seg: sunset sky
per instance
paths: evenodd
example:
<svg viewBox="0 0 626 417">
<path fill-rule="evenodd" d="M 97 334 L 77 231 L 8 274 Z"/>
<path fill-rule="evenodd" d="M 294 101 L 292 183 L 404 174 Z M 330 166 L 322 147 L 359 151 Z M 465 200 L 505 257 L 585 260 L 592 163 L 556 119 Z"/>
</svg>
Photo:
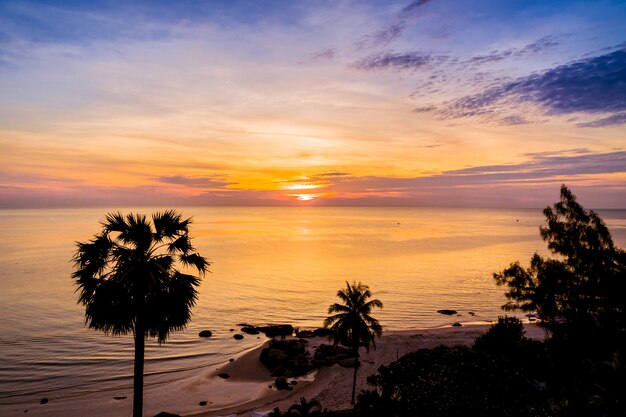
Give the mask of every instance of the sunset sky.
<svg viewBox="0 0 626 417">
<path fill-rule="evenodd" d="M 569 185 L 586 207 L 626 208 L 626 1 L 527 0 L 307 1 L 27 1 L 0 1 L 0 207 L 30 207 L 242 205 L 304 205 L 542 207 L 556 200 L 561 183 Z"/>
</svg>

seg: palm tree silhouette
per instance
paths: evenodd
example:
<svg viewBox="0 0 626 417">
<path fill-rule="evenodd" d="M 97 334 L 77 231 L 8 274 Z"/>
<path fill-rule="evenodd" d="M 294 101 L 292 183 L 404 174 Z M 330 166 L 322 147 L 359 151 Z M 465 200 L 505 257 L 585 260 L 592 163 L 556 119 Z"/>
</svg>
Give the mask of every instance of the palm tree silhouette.
<svg viewBox="0 0 626 417">
<path fill-rule="evenodd" d="M 196 252 L 191 243 L 188 232 L 191 219 L 183 219 L 180 213 L 170 210 L 152 215 L 152 223 L 144 215 L 132 214 L 109 213 L 102 225 L 102 231 L 86 243 L 77 242 L 77 249 L 73 259 L 75 270 L 72 275 L 78 288 L 79 298 L 78 302 L 86 307 L 85 314 L 86 323 L 90 328 L 114 335 L 133 333 L 135 344 L 133 417 L 141 417 L 143 402 L 143 382 L 145 337 L 157 338 L 159 343 L 165 342 L 170 332 L 184 329 L 191 318 L 191 309 L 195 304 L 200 277 L 184 273 L 180 269 L 192 269 L 203 275 L 207 272 L 210 263 Z"/>
<path fill-rule="evenodd" d="M 377 299 L 369 300 L 371 293 L 368 286 L 359 282 L 350 284 L 346 282 L 346 288 L 338 291 L 337 295 L 345 304 L 334 303 L 329 308 L 328 313 L 338 313 L 325 318 L 324 327 L 329 327 L 334 333 L 333 337 L 335 346 L 339 343 L 352 349 L 357 359 L 355 363 L 351 404 L 355 404 L 355 392 L 359 353 L 359 347 L 364 346 L 369 351 L 370 344 L 375 348 L 375 336 L 382 336 L 382 327 L 377 320 L 370 315 L 373 308 L 383 308 L 382 302 Z"/>
<path fill-rule="evenodd" d="M 317 416 L 321 415 L 322 409 L 321 404 L 315 399 L 308 401 L 303 397 L 301 397 L 300 402 L 293 405 L 289 407 L 288 411 L 290 416 L 296 417 L 313 416 Z"/>
</svg>

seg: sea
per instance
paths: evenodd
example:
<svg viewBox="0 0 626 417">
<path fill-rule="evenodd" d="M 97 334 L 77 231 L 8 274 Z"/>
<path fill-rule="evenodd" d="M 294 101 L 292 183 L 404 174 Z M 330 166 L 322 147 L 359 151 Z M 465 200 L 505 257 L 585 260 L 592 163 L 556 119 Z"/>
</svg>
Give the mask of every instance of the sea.
<svg viewBox="0 0 626 417">
<path fill-rule="evenodd" d="M 174 333 L 164 345 L 149 340 L 146 347 L 145 402 L 150 405 L 160 387 L 184 380 L 225 362 L 265 341 L 263 335 L 232 339 L 242 324 L 288 323 L 305 330 L 321 326 L 330 305 L 338 300 L 335 293 L 349 282 L 361 282 L 369 286 L 374 297 L 383 302 L 383 310 L 373 312 L 386 330 L 405 330 L 494 321 L 503 314 L 504 289 L 496 285 L 492 275 L 518 260 L 526 266 L 533 254 L 550 255 L 538 233 L 545 221 L 541 209 L 512 210 L 431 208 L 226 207 L 191 207 L 178 210 L 193 219 L 191 234 L 196 250 L 211 262 L 210 272 L 202 280 L 192 320 L 185 331 Z M 76 242 L 84 242 L 100 231 L 106 213 L 119 210 L 95 209 L 44 209 L 0 210 L 0 416 L 35 414 L 44 396 L 50 403 L 80 401 L 102 406 L 125 397 L 132 400 L 133 336 L 111 336 L 85 327 L 84 307 L 77 303 L 76 287 L 71 277 Z M 598 210 L 620 248 L 626 247 L 626 210 Z M 127 208 L 118 211 L 153 214 L 157 208 Z M 436 313 L 441 309 L 455 309 L 459 314 L 448 316 Z M 197 334 L 204 329 L 214 332 L 211 338 L 201 338 Z"/>
</svg>

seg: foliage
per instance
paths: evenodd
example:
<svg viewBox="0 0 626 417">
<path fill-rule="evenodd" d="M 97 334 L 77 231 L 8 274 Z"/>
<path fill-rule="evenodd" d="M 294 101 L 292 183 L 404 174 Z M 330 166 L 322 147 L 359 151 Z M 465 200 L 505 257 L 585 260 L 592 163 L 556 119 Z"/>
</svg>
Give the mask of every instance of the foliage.
<svg viewBox="0 0 626 417">
<path fill-rule="evenodd" d="M 285 413 L 281 412 L 279 407 L 275 407 L 273 411 L 268 414 L 268 417 L 295 417 L 316 416 L 320 416 L 324 415 L 320 402 L 315 399 L 308 401 L 303 397 L 301 397 L 299 402 L 294 404 L 287 409 L 289 410 Z"/>
<path fill-rule="evenodd" d="M 502 307 L 508 310 L 519 309 L 526 311 L 536 310 L 541 318 L 546 321 L 556 333 L 571 336 L 580 332 L 587 338 L 592 334 L 623 342 L 626 329 L 626 253 L 614 245 L 609 231 L 602 219 L 594 211 L 586 211 L 567 187 L 562 186 L 560 200 L 553 208 L 549 207 L 543 211 L 548 225 L 540 228 L 540 234 L 556 258 L 544 258 L 537 254 L 532 257 L 529 268 L 524 268 L 517 261 L 502 272 L 493 274 L 497 284 L 508 287 L 505 295 L 510 301 Z"/>
<path fill-rule="evenodd" d="M 144 215 L 134 214 L 123 216 L 119 213 L 108 214 L 102 225 L 102 231 L 87 243 L 77 243 L 77 250 L 73 259 L 75 267 L 73 274 L 79 295 L 79 302 L 86 307 L 85 314 L 86 323 L 90 328 L 114 335 L 126 334 L 132 332 L 135 336 L 135 377 L 134 416 L 140 416 L 142 403 L 144 337 L 155 337 L 160 343 L 165 342 L 171 331 L 184 329 L 191 318 L 191 310 L 197 298 L 196 288 L 200 282 L 200 277 L 184 273 L 185 269 L 195 269 L 200 275 L 208 271 L 209 263 L 195 251 L 189 236 L 189 225 L 192 219 L 185 219 L 174 211 L 153 214 L 151 223 Z"/>
<path fill-rule="evenodd" d="M 389 416 L 418 416 L 441 417 L 474 415 L 486 417 L 491 416 L 549 416 L 550 412 L 543 382 L 547 376 L 549 359 L 541 344 L 524 339 L 519 320 L 502 318 L 472 347 L 459 346 L 453 347 L 440 346 L 433 349 L 422 349 L 408 354 L 387 366 L 381 366 L 377 373 L 368 377 L 368 383 L 374 386 L 375 390 L 363 391 L 359 396 L 358 408 L 375 415 L 383 411 Z M 504 350 L 503 346 L 515 347 L 516 355 Z"/>
<path fill-rule="evenodd" d="M 373 308 L 383 308 L 382 302 L 377 299 L 370 300 L 371 294 L 368 286 L 361 283 L 346 283 L 346 288 L 338 291 L 337 295 L 345 304 L 335 303 L 329 307 L 329 314 L 335 313 L 324 320 L 324 327 L 332 330 L 335 345 L 342 344 L 352 349 L 358 360 L 359 355 L 358 351 L 360 346 L 365 346 L 369 352 L 370 345 L 375 346 L 375 337 L 382 335 L 382 327 L 378 321 L 370 315 Z M 354 404 L 355 398 L 356 379 L 358 366 L 358 361 L 354 368 L 353 386 L 351 403 Z"/>
<path fill-rule="evenodd" d="M 380 336 L 382 333 L 382 327 L 377 320 L 370 315 L 373 308 L 382 308 L 382 303 L 379 299 L 367 300 L 372 296 L 368 286 L 361 283 L 362 282 L 350 284 L 346 281 L 346 288 L 338 291 L 337 295 L 345 304 L 334 303 L 330 306 L 328 312 L 337 314 L 329 316 L 324 322 L 324 327 L 330 328 L 334 333 L 334 340 L 335 344 L 341 344 L 350 348 L 357 352 L 360 346 L 365 346 L 368 351 L 370 345 L 375 346 L 375 336 Z"/>
<path fill-rule="evenodd" d="M 476 349 L 488 352 L 501 353 L 507 352 L 512 353 L 519 346 L 527 340 L 524 336 L 525 332 L 523 324 L 518 318 L 505 316 L 499 317 L 497 323 L 491 326 L 489 330 L 484 334 L 480 336 L 475 340 L 474 345 Z"/>
<path fill-rule="evenodd" d="M 300 402 L 290 406 L 288 410 L 290 415 L 296 417 L 313 416 L 317 416 L 321 415 L 322 409 L 320 402 L 316 400 L 307 401 L 303 396 L 300 400 Z"/>
</svg>

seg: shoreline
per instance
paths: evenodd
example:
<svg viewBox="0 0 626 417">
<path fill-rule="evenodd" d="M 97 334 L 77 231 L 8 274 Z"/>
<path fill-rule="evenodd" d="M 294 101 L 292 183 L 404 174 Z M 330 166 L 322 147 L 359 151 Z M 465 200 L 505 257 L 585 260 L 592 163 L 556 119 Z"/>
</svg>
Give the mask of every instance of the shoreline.
<svg viewBox="0 0 626 417">
<path fill-rule="evenodd" d="M 232 388 L 237 389 L 240 385 L 252 381 L 261 384 L 258 397 L 237 405 L 190 413 L 180 415 L 187 417 L 212 417 L 234 415 L 241 417 L 250 417 L 254 411 L 264 414 L 278 407 L 283 411 L 303 397 L 309 400 L 316 398 L 324 408 L 335 410 L 349 408 L 353 368 L 343 368 L 336 364 L 329 367 L 323 367 L 305 377 L 295 378 L 298 382 L 291 391 L 279 391 L 267 385 L 273 385 L 274 380 L 259 360 L 259 354 L 268 342 L 247 352 L 236 360 L 223 366 L 212 372 L 214 378 L 218 373 L 225 372 L 232 376 L 224 383 L 233 384 Z M 461 327 L 442 327 L 426 329 L 387 331 L 376 341 L 376 349 L 361 352 L 361 363 L 357 377 L 357 393 L 368 387 L 366 377 L 377 371 L 379 366 L 388 364 L 408 353 L 423 348 L 431 348 L 441 345 L 469 345 L 489 328 L 491 324 L 465 324 Z M 535 324 L 525 323 L 526 337 L 541 340 L 545 339 L 545 330 Z M 307 349 L 312 353 L 318 345 L 331 343 L 324 337 L 308 338 Z"/>
<path fill-rule="evenodd" d="M 242 351 L 223 362 L 187 371 L 182 378 L 153 386 L 144 392 L 144 416 L 151 417 L 163 411 L 185 417 L 212 417 L 223 416 L 252 417 L 254 411 L 263 415 L 278 407 L 284 412 L 301 398 L 318 400 L 324 409 L 337 410 L 350 408 L 353 368 L 344 368 L 338 365 L 324 366 L 302 377 L 288 379 L 297 381 L 292 391 L 278 390 L 274 388 L 275 379 L 260 361 L 260 353 L 270 340 L 259 340 L 259 344 Z M 377 371 L 379 366 L 388 364 L 407 353 L 423 348 L 430 348 L 440 345 L 469 345 L 493 324 L 488 322 L 478 323 L 474 322 L 458 327 L 449 326 L 408 330 L 387 330 L 376 342 L 376 349 L 360 350 L 361 363 L 357 377 L 357 393 L 369 387 L 365 378 Z M 25 413 L 35 416 L 56 417 L 71 415 L 97 415 L 103 417 L 129 417 L 132 413 L 132 388 L 124 388 L 117 392 L 106 391 L 90 396 L 59 399 L 52 397 L 47 404 L 12 405 L 3 406 L 1 414 L 16 417 Z M 541 340 L 545 339 L 545 330 L 535 324 L 524 323 L 527 337 Z M 333 343 L 326 337 L 307 338 L 307 349 L 312 356 L 317 345 Z M 219 373 L 228 373 L 229 379 L 219 377 Z"/>
</svg>

